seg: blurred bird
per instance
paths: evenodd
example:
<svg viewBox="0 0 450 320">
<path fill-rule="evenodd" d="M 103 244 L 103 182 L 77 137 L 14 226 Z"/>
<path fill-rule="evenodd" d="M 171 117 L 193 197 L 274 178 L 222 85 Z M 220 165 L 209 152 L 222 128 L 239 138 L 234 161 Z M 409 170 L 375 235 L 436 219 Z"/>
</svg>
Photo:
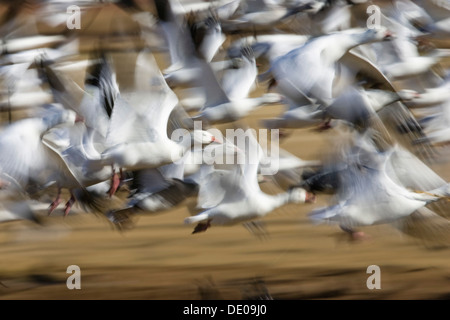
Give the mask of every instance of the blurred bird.
<svg viewBox="0 0 450 320">
<path fill-rule="evenodd" d="M 258 185 L 257 175 L 260 160 L 263 155 L 259 145 L 253 136 L 249 133 L 247 150 L 244 164 L 234 165 L 231 170 L 214 170 L 206 175 L 206 176 L 200 185 L 198 201 L 198 208 L 205 210 L 195 215 L 185 219 L 185 224 L 197 224 L 192 233 L 196 233 L 206 231 L 210 226 L 217 225 L 232 225 L 260 219 L 277 208 L 290 203 L 300 203 L 311 202 L 315 200 L 314 195 L 307 193 L 303 188 L 294 188 L 286 192 L 275 195 L 269 195 L 263 192 Z"/>
<path fill-rule="evenodd" d="M 391 33 L 385 28 L 379 29 L 368 29 L 363 31 L 359 30 L 340 32 L 313 38 L 301 46 L 278 58 L 272 63 L 270 69 L 266 72 L 271 75 L 276 83 L 278 92 L 295 103 L 298 101 L 300 106 L 304 105 L 305 99 L 309 100 L 313 99 L 327 107 L 334 97 L 333 92 L 333 83 L 336 73 L 336 62 L 346 54 L 350 49 L 363 44 L 390 39 Z"/>
<path fill-rule="evenodd" d="M 422 177 L 415 180 L 410 179 L 407 183 L 408 174 L 404 175 L 403 171 L 406 167 L 402 156 L 406 151 L 397 152 L 395 148 L 380 153 L 369 140 L 359 142 L 360 148 L 339 151 L 344 160 L 341 169 L 337 174 L 337 192 L 334 204 L 328 207 L 315 209 L 309 215 L 312 220 L 318 223 L 323 222 L 336 223 L 354 239 L 364 237 L 363 233 L 356 231 L 357 227 L 391 223 L 409 216 L 414 212 L 431 203 L 440 201 L 443 197 L 433 192 L 434 188 L 430 188 L 426 191 L 415 191 L 408 188 L 426 185 L 419 182 L 427 179 L 427 173 L 422 171 L 415 172 L 415 177 Z M 423 168 L 427 166 L 415 161 Z M 443 183 L 442 179 L 437 177 L 438 182 Z"/>
</svg>

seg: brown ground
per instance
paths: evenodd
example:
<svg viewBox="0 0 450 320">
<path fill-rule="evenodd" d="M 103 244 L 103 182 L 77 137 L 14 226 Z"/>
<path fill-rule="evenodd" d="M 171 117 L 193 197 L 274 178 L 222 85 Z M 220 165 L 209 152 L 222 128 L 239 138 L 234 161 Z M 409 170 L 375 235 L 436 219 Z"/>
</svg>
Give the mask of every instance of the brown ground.
<svg viewBox="0 0 450 320">
<path fill-rule="evenodd" d="M 290 205 L 275 211 L 264 219 L 269 236 L 265 238 L 258 238 L 240 225 L 229 227 L 213 227 L 204 233 L 191 235 L 192 226 L 183 225 L 183 219 L 190 214 L 184 206 L 156 215 L 139 216 L 135 228 L 124 232 L 115 231 L 106 220 L 90 214 L 74 214 L 62 219 L 60 215 L 44 218 L 42 226 L 21 222 L 13 222 L 0 225 L 0 299 L 146 299 L 150 300 L 247 299 L 261 295 L 263 285 L 274 299 L 450 299 L 450 261 L 448 249 L 429 249 L 413 239 L 403 235 L 390 226 L 377 226 L 363 229 L 372 236 L 368 241 L 350 243 L 343 238 L 341 230 L 333 226 L 311 224 L 306 214 L 314 208 L 327 204 L 328 196 L 320 195 L 316 204 Z M 317 159 L 333 131 L 321 133 L 310 130 L 295 130 L 280 146 L 304 159 Z M 68 290 L 66 286 L 66 268 L 71 265 L 78 265 L 81 270 L 81 290 Z M 369 290 L 366 285 L 367 269 L 371 264 L 381 267 L 381 290 Z M 277 107 L 266 107 L 255 112 L 246 120 L 253 126 L 258 125 L 258 119 L 276 115 L 281 109 Z M 435 168 L 446 179 L 450 178 L 445 165 Z M 263 186 L 269 191 L 274 191 L 270 186 Z"/>
</svg>

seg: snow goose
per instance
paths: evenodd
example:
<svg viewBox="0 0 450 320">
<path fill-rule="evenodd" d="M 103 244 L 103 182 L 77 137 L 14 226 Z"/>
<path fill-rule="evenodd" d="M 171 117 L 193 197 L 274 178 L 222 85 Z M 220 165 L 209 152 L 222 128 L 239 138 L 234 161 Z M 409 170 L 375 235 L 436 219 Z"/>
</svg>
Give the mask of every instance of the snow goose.
<svg viewBox="0 0 450 320">
<path fill-rule="evenodd" d="M 323 163 L 319 160 L 305 160 L 296 156 L 284 149 L 280 148 L 276 154 L 271 156 L 266 156 L 261 164 L 261 167 L 258 172 L 261 177 L 262 182 L 268 181 L 273 182 L 282 189 L 285 190 L 297 185 L 300 180 L 303 173 L 313 169 L 322 167 Z"/>
<path fill-rule="evenodd" d="M 411 54 L 409 57 L 405 57 L 400 61 L 394 62 L 390 64 L 386 65 L 382 65 L 381 68 L 388 78 L 392 80 L 392 81 L 405 79 L 415 76 L 420 75 L 428 71 L 433 67 L 439 64 L 442 60 L 442 59 L 450 56 L 450 51 L 442 49 L 437 49 L 432 52 L 426 55 Z"/>
<path fill-rule="evenodd" d="M 450 11 L 450 6 L 443 7 L 439 10 L 437 15 L 428 10 L 427 5 L 420 4 L 416 6 L 423 10 L 421 15 L 413 15 L 410 19 L 410 23 L 423 32 L 423 35 L 417 37 L 417 41 L 424 41 L 425 45 L 430 40 L 443 40 L 447 39 L 450 34 L 450 21 L 449 17 Z M 445 1 L 441 5 L 445 6 Z M 430 1 L 436 3 L 439 1 Z"/>
<path fill-rule="evenodd" d="M 314 196 L 308 193 L 304 189 L 298 188 L 294 188 L 286 192 L 280 193 L 276 195 L 268 195 L 261 190 L 258 184 L 257 174 L 260 160 L 263 155 L 259 145 L 251 133 L 247 133 L 248 139 L 248 147 L 241 165 L 235 165 L 230 169 L 214 169 L 207 173 L 203 183 L 200 184 L 198 200 L 198 208 L 205 210 L 195 215 L 185 219 L 185 224 L 197 224 L 193 232 L 194 233 L 205 231 L 212 225 L 233 225 L 262 218 L 277 208 L 290 203 L 303 203 L 313 201 Z"/>
<path fill-rule="evenodd" d="M 439 78 L 436 82 L 436 77 L 431 77 L 431 80 L 435 80 L 435 81 L 430 81 L 428 87 L 425 82 L 425 87 L 418 98 L 414 99 L 406 104 L 416 116 L 420 125 L 423 127 L 424 136 L 415 141 L 417 143 L 422 143 L 427 142 L 433 144 L 442 144 L 447 142 L 449 138 L 448 133 L 449 109 L 450 105 L 449 82 L 449 78 L 448 74 L 443 78 Z M 438 83 L 438 85 L 434 86 L 434 82 Z"/>
<path fill-rule="evenodd" d="M 437 249 L 448 248 L 449 244 L 449 231 L 450 223 L 448 219 L 437 213 L 427 207 L 422 207 L 414 212 L 409 216 L 391 224 L 402 233 L 413 238 L 428 249 Z"/>
<path fill-rule="evenodd" d="M 34 117 L 19 120 L 4 128 L 0 136 L 0 144 L 3 150 L 8 150 L 8 152 L 3 152 L 0 158 L 0 167 L 2 183 L 9 189 L 18 191 L 26 194 L 30 185 L 36 185 L 40 188 L 44 188 L 52 184 L 60 179 L 76 179 L 59 156 L 54 150 L 46 145 L 42 137 L 49 129 L 58 125 L 73 125 L 79 119 L 74 111 L 67 110 L 57 105 L 47 105 L 37 112 Z"/>
<path fill-rule="evenodd" d="M 433 108 L 427 108 L 427 113 L 432 112 L 432 114 L 429 114 L 423 118 L 419 119 L 420 123 L 423 128 L 424 136 L 419 138 L 414 142 L 418 144 L 427 143 L 434 145 L 440 145 L 447 144 L 450 140 L 450 131 L 448 126 L 450 119 L 450 100 L 448 100 L 443 103 Z"/>
<path fill-rule="evenodd" d="M 249 72 L 254 73 L 253 77 L 224 76 L 224 82 L 227 78 L 240 81 L 241 85 L 228 86 L 233 96 L 239 91 L 241 95 L 246 94 L 245 90 L 254 84 L 256 76 L 256 64 L 249 55 L 246 59 L 240 54 L 224 61 L 210 61 L 224 41 L 223 35 L 220 30 L 220 24 L 213 13 L 203 20 L 197 21 L 198 17 L 194 14 L 187 16 L 185 24 L 182 17 L 172 12 L 177 5 L 176 1 L 172 3 L 162 1 L 157 7 L 160 18 L 160 24 L 164 32 L 164 37 L 168 44 L 170 60 L 170 66 L 163 70 L 165 80 L 172 89 L 176 88 L 180 98 L 180 103 L 189 111 L 194 110 L 198 111 L 207 99 L 204 84 L 202 78 L 205 72 L 210 72 L 210 67 L 219 78 L 219 72 L 227 74 Z"/>
<path fill-rule="evenodd" d="M 409 101 L 419 96 L 420 96 L 416 91 L 404 89 L 398 92 L 393 92 L 384 90 L 370 89 L 366 90 L 360 87 L 354 86 L 350 86 L 334 100 L 329 106 L 324 109 L 324 118 L 329 120 L 332 119 L 338 119 L 343 120 L 351 124 L 360 130 L 364 130 L 370 126 L 372 117 L 379 111 L 386 106 L 398 101 Z"/>
<path fill-rule="evenodd" d="M 192 117 L 195 120 L 206 120 L 210 124 L 214 124 L 232 122 L 240 119 L 246 116 L 258 108 L 264 105 L 279 104 L 283 102 L 284 100 L 282 96 L 276 93 L 266 93 L 259 97 L 246 98 L 244 99 L 231 101 L 227 99 L 221 101 L 214 105 L 208 105 L 199 110 L 199 114 Z"/>
<path fill-rule="evenodd" d="M 374 130 L 368 130 L 360 137 L 342 148 L 340 144 L 348 138 L 341 136 L 342 131 L 337 130 L 337 139 L 341 141 L 333 140 L 331 142 L 341 152 L 333 152 L 322 161 L 323 165 L 317 170 L 305 171 L 302 177 L 303 180 L 297 185 L 311 192 L 321 192 L 333 194 L 339 191 L 340 185 L 340 175 L 345 175 L 345 171 L 352 168 L 354 161 L 360 166 L 366 166 L 369 162 L 373 155 L 384 149 L 376 145 L 386 144 L 377 135 Z M 410 189 L 419 190 L 432 190 L 446 185 L 446 181 L 415 155 L 397 143 L 394 149 L 386 164 L 386 170 L 390 178 L 398 184 Z"/>
<path fill-rule="evenodd" d="M 37 105 L 49 104 L 53 102 L 53 98 L 51 93 L 44 89 L 45 85 L 41 78 L 40 80 L 38 69 L 30 68 L 19 73 L 17 69 L 15 71 L 16 75 L 22 75 L 16 82 L 5 74 L 0 77 L 5 80 L 3 88 L 7 88 L 7 92 L 2 93 L 2 98 L 0 102 L 0 106 L 3 108 L 8 108 L 12 110 L 22 110 L 31 108 Z M 13 69 L 17 66 L 24 65 L 20 63 L 12 65 Z"/>
<path fill-rule="evenodd" d="M 280 94 L 274 93 L 268 93 L 255 97 L 248 97 L 256 78 L 256 66 L 252 51 L 247 48 L 241 49 L 242 57 L 242 67 L 237 69 L 232 69 L 225 73 L 222 79 L 222 83 L 219 82 L 215 73 L 211 70 L 210 66 L 203 64 L 203 72 L 200 80 L 205 91 L 206 96 L 205 104 L 192 118 L 195 120 L 205 120 L 210 124 L 223 123 L 235 121 L 244 117 L 260 106 L 268 104 L 274 104 L 283 102 L 283 98 Z"/>
<path fill-rule="evenodd" d="M 425 107 L 436 106 L 444 103 L 450 99 L 450 73 L 439 82 L 437 86 L 432 86 L 432 83 L 426 83 L 426 87 L 421 90 L 420 95 L 409 101 L 404 103 L 410 108 L 421 108 Z"/>
<path fill-rule="evenodd" d="M 271 74 L 277 85 L 278 92 L 294 101 L 298 100 L 299 97 L 306 97 L 310 99 L 315 99 L 324 105 L 328 105 L 333 100 L 333 84 L 336 74 L 336 62 L 344 56 L 351 49 L 362 44 L 385 40 L 390 38 L 391 34 L 384 28 L 378 29 L 354 30 L 339 32 L 317 37 L 311 39 L 303 45 L 276 59 L 272 64 L 267 73 Z"/>
<path fill-rule="evenodd" d="M 112 210 L 107 213 L 107 217 L 116 225 L 120 227 L 124 224 L 124 221 L 129 221 L 132 215 L 139 214 L 151 214 L 160 213 L 172 208 L 180 204 L 189 197 L 195 195 L 198 190 L 197 184 L 192 182 L 184 181 L 184 162 L 190 154 L 186 153 L 181 162 L 176 164 L 170 164 L 157 168 L 146 169 L 133 172 L 132 182 L 129 188 L 131 192 L 124 208 Z"/>
<path fill-rule="evenodd" d="M 332 119 L 343 120 L 361 129 L 363 129 L 370 125 L 370 120 L 373 115 L 384 107 L 398 101 L 406 102 L 417 98 L 421 95 L 413 90 L 402 89 L 397 92 L 385 90 L 373 89 L 364 89 L 356 85 L 348 85 L 336 98 L 332 100 L 328 106 L 317 104 L 310 100 L 304 99 L 304 105 L 297 105 L 300 99 L 297 100 L 297 104 L 290 103 L 290 108 L 283 113 L 281 117 L 263 120 L 263 125 L 268 128 L 298 128 L 309 127 L 323 123 L 322 128 L 329 128 L 329 124 Z"/>
<path fill-rule="evenodd" d="M 437 21 L 429 25 L 424 26 L 424 29 L 430 33 L 426 35 L 429 37 L 432 38 L 442 39 L 446 39 L 450 34 L 450 18 L 446 18 L 439 21 Z"/>
<path fill-rule="evenodd" d="M 387 25 L 395 34 L 395 38 L 390 43 L 375 43 L 370 46 L 375 49 L 376 55 L 376 63 L 382 71 L 390 80 L 395 81 L 402 80 L 421 75 L 440 63 L 443 59 L 449 55 L 449 51 L 442 49 L 434 49 L 429 52 L 423 53 L 419 51 L 418 44 L 416 39 L 423 34 L 412 26 L 409 20 L 410 19 L 409 12 L 404 7 L 404 2 L 398 1 L 393 11 L 387 14 L 390 16 L 383 16 L 383 25 Z"/>
<path fill-rule="evenodd" d="M 196 61 L 198 70 L 201 70 L 201 74 L 190 83 L 191 87 L 182 91 L 177 89 L 177 94 L 182 97 L 180 102 L 187 111 L 197 111 L 207 104 L 211 103 L 211 99 L 215 99 L 213 94 L 209 92 L 211 90 L 227 97 L 230 101 L 241 100 L 247 98 L 256 85 L 257 70 L 256 61 L 251 48 L 244 46 L 237 51 L 229 52 L 227 60 L 217 61 L 207 64 L 201 61 Z M 205 73 L 207 76 L 208 81 L 204 81 Z M 170 82 L 170 79 L 166 78 Z"/>
<path fill-rule="evenodd" d="M 165 39 L 168 45 L 168 50 L 170 57 L 170 66 L 162 72 L 171 77 L 171 81 L 174 82 L 176 77 L 180 77 L 180 73 L 171 73 L 181 69 L 187 69 L 191 73 L 196 73 L 196 68 L 192 61 L 194 57 L 210 62 L 218 50 L 225 40 L 225 36 L 222 34 L 220 24 L 214 16 L 210 14 L 205 18 L 197 16 L 194 13 L 187 15 L 178 0 L 162 1 L 157 0 L 155 3 L 160 26 Z M 177 8 L 181 8 L 181 13 L 176 12 Z"/>
<path fill-rule="evenodd" d="M 424 37 L 433 39 L 443 39 L 447 38 L 450 33 L 450 21 L 449 17 L 450 13 L 450 7 L 446 1 L 430 1 L 414 0 L 415 6 L 421 8 L 423 12 L 421 15 L 412 16 L 411 19 L 415 26 L 417 26 L 426 33 Z"/>
<path fill-rule="evenodd" d="M 253 51 L 248 47 L 243 47 L 236 56 L 231 56 L 233 63 L 233 67 L 225 69 L 221 77 L 220 82 L 221 86 L 230 101 L 247 98 L 252 89 L 255 87 L 255 82 L 258 71 L 256 64 L 256 60 Z M 240 82 L 236 80 L 241 79 Z"/>
<path fill-rule="evenodd" d="M 242 14 L 238 14 L 230 19 L 221 20 L 223 28 L 226 33 L 241 32 L 250 31 L 254 32 L 259 31 L 270 31 L 282 23 L 288 18 L 300 12 L 306 12 L 313 13 L 318 11 L 326 4 L 322 1 L 309 1 L 308 3 L 304 3 L 288 5 L 276 2 L 262 1 L 253 1 L 252 6 L 247 6 Z"/>
<path fill-rule="evenodd" d="M 51 95 L 43 90 L 41 86 L 42 82 L 39 78 L 35 69 L 28 68 L 31 66 L 31 62 L 21 62 L 23 63 L 8 64 L 0 67 L 0 80 L 3 89 L 0 93 L 0 107 L 2 111 L 8 111 L 9 113 L 13 110 L 23 109 L 27 109 L 37 105 L 51 103 L 52 101 Z M 11 121 L 11 114 L 8 115 Z"/>
<path fill-rule="evenodd" d="M 263 34 L 256 36 L 243 37 L 231 43 L 228 49 L 229 52 L 233 52 L 237 50 L 241 50 L 242 47 L 249 46 L 252 48 L 256 59 L 260 62 L 263 58 L 270 63 L 276 58 L 283 55 L 296 48 L 304 44 L 310 37 L 309 35 L 304 35 L 280 33 L 276 34 Z"/>
<path fill-rule="evenodd" d="M 64 164 L 66 169 L 70 171 L 71 175 L 61 175 L 55 178 L 55 182 L 58 189 L 56 198 L 49 207 L 49 215 L 57 208 L 61 201 L 61 195 L 62 189 L 68 189 L 70 193 L 70 198 L 66 203 L 64 214 L 68 215 L 72 207 L 76 201 L 86 210 L 91 210 L 102 211 L 105 203 L 110 199 L 106 197 L 107 192 L 110 187 L 109 180 L 111 176 L 111 171 L 108 167 L 96 168 L 93 170 L 89 170 L 89 165 L 92 157 L 98 155 L 98 150 L 95 149 L 94 141 L 92 133 L 83 122 L 71 127 L 59 127 L 49 130 L 43 137 L 43 143 L 58 156 Z M 99 192 L 107 187 L 107 191 Z"/>
<path fill-rule="evenodd" d="M 49 59 L 58 59 L 75 52 L 74 48 L 67 47 L 63 48 L 53 49 L 48 48 L 20 51 L 16 53 L 8 54 L 3 55 L 0 60 L 1 67 L 0 74 L 1 81 L 5 91 L 2 94 L 2 105 L 12 109 L 22 108 L 28 108 L 32 106 L 54 102 L 45 86 L 46 79 L 42 75 L 41 69 L 43 61 Z"/>
<path fill-rule="evenodd" d="M 288 10 L 285 6 L 274 4 L 261 0 L 259 1 L 247 2 L 241 13 L 236 15 L 230 19 L 220 21 L 226 33 L 247 30 L 254 30 L 259 27 L 259 29 L 265 29 L 268 27 L 272 27 L 279 22 L 281 18 L 285 16 Z"/>
<path fill-rule="evenodd" d="M 247 97 L 252 88 L 254 87 L 257 73 L 256 63 L 250 48 L 245 47 L 234 53 L 229 59 L 208 63 L 194 55 L 190 57 L 190 63 L 188 67 L 183 67 L 164 76 L 170 88 L 177 88 L 177 93 L 181 98 L 180 104 L 187 110 L 192 111 L 198 111 L 203 106 L 231 100 L 241 100 Z M 189 84 L 189 89 L 180 90 L 178 86 L 180 82 Z"/>
<path fill-rule="evenodd" d="M 90 169 L 89 165 L 92 158 L 100 157 L 100 152 L 104 150 L 114 102 L 118 94 L 118 86 L 115 80 L 115 74 L 108 60 L 104 55 L 98 59 L 87 62 L 88 69 L 83 89 L 67 76 L 65 69 L 56 64 L 47 65 L 44 70 L 52 89 L 54 99 L 77 110 L 77 113 L 83 117 L 84 121 L 74 126 L 59 127 L 50 129 L 43 137 L 43 142 L 59 156 L 75 178 L 65 179 L 63 175 L 57 182 L 58 192 L 56 199 L 50 207 L 49 214 L 57 207 L 61 200 L 61 189 L 69 189 L 71 197 L 66 205 L 65 214 L 68 214 L 76 200 L 86 208 L 94 209 L 98 211 L 102 200 L 98 191 L 108 184 L 105 180 L 110 178 L 111 171 L 105 167 L 97 167 Z M 76 103 L 80 99 L 77 95 L 81 95 L 81 101 Z"/>
<path fill-rule="evenodd" d="M 222 32 L 220 23 L 217 18 L 211 10 L 210 14 L 202 19 L 194 18 L 199 21 L 192 22 L 190 27 L 195 46 L 197 46 L 196 49 L 200 53 L 202 58 L 207 62 L 211 62 L 216 55 L 218 51 L 225 41 L 226 37 Z"/>
<path fill-rule="evenodd" d="M 203 149 L 196 149 L 189 151 L 179 160 L 174 163 L 155 168 L 136 171 L 132 173 L 132 182 L 129 187 L 130 191 L 129 199 L 124 208 L 112 210 L 108 212 L 107 216 L 114 224 L 120 228 L 127 227 L 132 215 L 141 214 L 151 214 L 160 213 L 184 203 L 186 199 L 191 198 L 198 194 L 199 184 L 203 182 L 203 178 L 205 174 L 205 170 L 201 169 L 203 165 L 210 167 L 215 163 L 223 163 L 223 157 L 229 154 L 235 154 L 237 150 L 236 146 L 228 142 L 226 143 L 215 143 L 208 145 Z"/>
<path fill-rule="evenodd" d="M 46 204 L 39 201 L 31 198 L 30 195 L 19 189 L 7 188 L 6 189 L 4 185 L 0 191 L 0 197 L 1 201 L 0 208 L 0 223 L 21 220 L 29 221 L 35 223 L 40 223 L 38 211 L 47 206 Z"/>
<path fill-rule="evenodd" d="M 7 203 L 2 201 L 0 212 L 0 223 L 12 221 L 23 220 L 29 220 L 34 222 L 38 222 L 37 218 L 34 212 L 29 205 L 25 202 L 20 202 L 16 200 Z"/>
<path fill-rule="evenodd" d="M 207 145 L 203 148 L 194 148 L 188 151 L 186 159 L 182 160 L 183 164 L 184 172 L 184 176 L 191 182 L 198 183 L 200 182 L 192 177 L 197 174 L 198 174 L 203 166 L 210 166 L 214 164 L 223 164 L 227 163 L 227 157 L 234 156 L 238 151 L 239 153 L 239 148 L 224 137 L 218 138 L 216 137 L 221 135 L 215 135 L 216 139 L 218 143 L 212 143 Z"/>
<path fill-rule="evenodd" d="M 345 160 L 345 169 L 339 172 L 337 195 L 334 200 L 334 204 L 328 207 L 315 209 L 309 215 L 312 220 L 318 223 L 323 222 L 336 223 L 345 231 L 349 233 L 355 239 L 364 235 L 354 229 L 358 227 L 391 223 L 407 217 L 417 210 L 431 203 L 443 199 L 440 195 L 434 194 L 432 190 L 428 192 L 414 191 L 405 186 L 407 175 L 403 174 L 401 170 L 405 170 L 405 166 L 398 168 L 398 164 L 406 164 L 402 160 L 402 153 L 397 153 L 396 158 L 391 164 L 392 155 L 396 153 L 395 147 L 385 152 L 379 152 L 364 141 L 363 148 L 358 148 L 349 153 L 344 151 L 342 155 Z M 421 179 L 407 181 L 412 185 L 422 185 L 419 181 L 426 175 L 422 175 Z M 426 166 L 419 161 L 418 163 L 422 168 Z M 441 179 L 437 176 L 439 186 Z"/>
<path fill-rule="evenodd" d="M 241 0 L 233 0 L 226 3 L 215 5 L 214 9 L 220 21 L 221 20 L 228 20 L 234 15 L 235 15 L 239 8 L 241 4 Z"/>
<path fill-rule="evenodd" d="M 183 59 L 181 63 L 173 62 L 166 72 L 165 78 L 170 88 L 187 82 L 191 87 L 200 87 L 205 96 L 196 101 L 205 101 L 205 104 L 197 117 L 211 122 L 232 121 L 243 116 L 261 104 L 280 102 L 280 96 L 273 94 L 252 99 L 246 97 L 255 84 L 257 71 L 255 59 L 251 50 L 244 48 L 240 50 L 238 55 L 231 57 L 233 65 L 238 61 L 237 66 L 224 71 L 221 78 L 214 72 L 210 64 L 203 54 L 198 54 L 198 45 L 199 41 L 193 40 L 187 36 L 183 36 L 183 40 L 176 44 L 183 53 Z M 168 4 L 162 6 L 157 10 L 161 17 L 163 28 L 168 23 L 173 32 L 166 34 L 167 42 L 171 42 L 179 35 L 189 32 L 181 23 L 177 23 Z M 172 61 L 176 60 L 173 56 L 178 53 L 171 50 L 169 45 L 169 51 Z M 209 40 L 204 39 L 200 42 L 207 44 Z"/>
<path fill-rule="evenodd" d="M 340 175 L 344 175 L 346 170 L 348 170 L 350 161 L 354 160 L 365 159 L 360 155 L 377 151 L 372 140 L 367 139 L 372 136 L 372 131 L 368 130 L 359 135 L 354 133 L 355 129 L 342 122 L 334 128 L 335 133 L 329 143 L 329 152 L 324 153 L 322 161 L 322 165 L 317 168 L 306 170 L 302 173 L 301 180 L 297 185 L 311 192 L 316 193 L 334 194 L 339 190 L 340 182 Z"/>
<path fill-rule="evenodd" d="M 300 128 L 310 127 L 315 125 L 319 125 L 323 120 L 324 115 L 323 110 L 320 109 L 320 105 L 316 104 L 305 105 L 299 106 L 294 104 L 290 104 L 291 107 L 278 117 L 277 118 L 267 119 L 262 120 L 262 125 L 268 129 L 289 128 L 293 129 Z"/>
<path fill-rule="evenodd" d="M 113 181 L 111 194 L 113 194 L 118 185 L 117 177 L 115 173 L 116 169 L 135 170 L 158 167 L 179 160 L 192 145 L 192 141 L 201 145 L 210 143 L 216 140 L 214 136 L 206 131 L 196 130 L 189 132 L 185 130 L 183 135 L 169 139 L 167 130 L 169 118 L 178 102 L 177 96 L 167 85 L 152 55 L 141 51 L 136 61 L 136 70 L 141 71 L 135 73 L 136 78 L 133 88 L 127 92 L 121 91 L 114 104 L 106 140 L 107 147 L 103 150 L 97 159 L 92 159 L 89 166 L 91 170 L 99 169 L 105 166 L 113 166 Z"/>
<path fill-rule="evenodd" d="M 312 9 L 306 10 L 294 10 L 294 12 L 301 11 L 290 19 L 286 21 L 284 27 L 293 30 L 297 33 L 306 34 L 313 36 L 317 36 L 331 33 L 332 32 L 345 30 L 354 27 L 365 27 L 367 18 L 364 9 L 364 14 L 356 13 L 354 9 L 355 5 L 348 1 L 309 1 L 305 1 L 297 1 L 299 5 L 303 2 L 305 6 L 308 6 Z M 358 22 L 364 18 L 364 24 Z"/>
</svg>

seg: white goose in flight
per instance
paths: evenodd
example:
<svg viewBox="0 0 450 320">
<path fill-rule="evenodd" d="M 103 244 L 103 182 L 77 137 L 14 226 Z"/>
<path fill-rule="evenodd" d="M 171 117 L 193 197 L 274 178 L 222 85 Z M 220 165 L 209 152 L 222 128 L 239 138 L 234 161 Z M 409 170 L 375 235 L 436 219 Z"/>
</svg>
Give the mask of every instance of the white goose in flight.
<svg viewBox="0 0 450 320">
<path fill-rule="evenodd" d="M 337 63 L 348 51 L 360 45 L 390 39 L 391 33 L 385 28 L 378 29 L 354 30 L 348 30 L 341 32 L 337 32 L 312 38 L 303 45 L 274 60 L 270 68 L 266 73 L 266 77 L 272 76 L 277 86 L 277 91 L 290 100 L 294 101 L 309 99 L 314 99 L 323 105 L 327 106 L 334 98 L 333 85 L 337 72 Z"/>
<path fill-rule="evenodd" d="M 405 172 L 405 164 L 415 168 L 422 168 L 427 167 L 417 159 L 410 157 L 408 152 L 402 149 L 393 148 L 383 153 L 377 151 L 374 145 L 363 136 L 359 142 L 359 146 L 353 147 L 349 150 L 341 150 L 345 165 L 338 173 L 339 185 L 332 205 L 314 210 L 308 216 L 316 223 L 326 222 L 339 225 L 341 229 L 347 232 L 355 239 L 361 238 L 364 234 L 355 229 L 359 227 L 380 224 L 393 223 L 408 217 L 417 210 L 422 208 L 430 203 L 435 202 L 443 198 L 434 187 L 441 186 L 444 181 L 438 176 L 431 181 L 424 172 L 412 173 Z M 429 186 L 429 192 L 417 192 L 410 189 L 419 186 Z"/>
<path fill-rule="evenodd" d="M 269 195 L 265 193 L 260 189 L 257 176 L 259 167 L 259 161 L 263 155 L 259 145 L 256 140 L 251 134 L 247 133 L 248 139 L 248 147 L 242 162 L 243 164 L 233 166 L 232 170 L 216 170 L 209 167 L 205 170 L 209 170 L 203 178 L 199 186 L 198 207 L 204 210 L 198 214 L 185 219 L 185 224 L 197 224 L 193 232 L 194 233 L 205 231 L 211 226 L 218 225 L 227 226 L 260 219 L 274 210 L 289 203 L 300 203 L 311 202 L 315 200 L 314 195 L 310 194 L 301 188 L 293 188 L 286 192 L 280 193 L 276 195 Z"/>
<path fill-rule="evenodd" d="M 98 159 L 92 159 L 88 169 L 92 170 L 106 166 L 113 166 L 113 180 L 111 194 L 113 194 L 118 185 L 116 169 L 135 170 L 154 168 L 177 161 L 182 158 L 186 151 L 196 142 L 202 144 L 208 144 L 214 141 L 215 137 L 206 131 L 196 130 L 189 132 L 185 129 L 182 135 L 175 137 L 179 141 L 169 138 L 167 130 L 169 118 L 178 102 L 177 96 L 167 85 L 151 53 L 141 52 L 136 61 L 135 83 L 132 89 L 127 92 L 122 91 L 115 101 L 106 138 L 106 147 L 101 154 Z"/>
</svg>

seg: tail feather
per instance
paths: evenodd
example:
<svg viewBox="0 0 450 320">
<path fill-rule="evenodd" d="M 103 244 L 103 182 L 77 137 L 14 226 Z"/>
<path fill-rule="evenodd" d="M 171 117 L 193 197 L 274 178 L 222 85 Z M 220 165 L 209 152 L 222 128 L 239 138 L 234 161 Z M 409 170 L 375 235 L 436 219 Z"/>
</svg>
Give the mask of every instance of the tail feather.
<svg viewBox="0 0 450 320">
<path fill-rule="evenodd" d="M 187 224 L 192 224 L 201 222 L 206 221 L 209 219 L 209 215 L 206 213 L 200 213 L 200 214 L 193 216 L 185 218 L 184 223 Z"/>
</svg>

